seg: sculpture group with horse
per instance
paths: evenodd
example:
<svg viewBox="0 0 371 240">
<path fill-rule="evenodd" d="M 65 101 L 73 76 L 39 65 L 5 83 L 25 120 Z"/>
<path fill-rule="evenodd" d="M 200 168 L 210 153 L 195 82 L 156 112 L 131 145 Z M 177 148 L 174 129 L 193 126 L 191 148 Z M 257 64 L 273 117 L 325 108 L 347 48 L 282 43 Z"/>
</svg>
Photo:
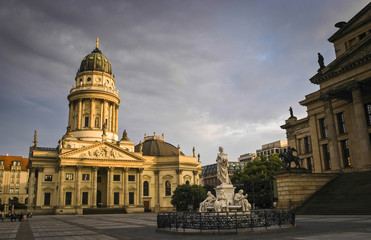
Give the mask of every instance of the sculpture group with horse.
<svg viewBox="0 0 371 240">
<path fill-rule="evenodd" d="M 279 158 L 283 158 L 286 169 L 291 169 L 291 162 L 294 162 L 295 164 L 295 168 L 300 168 L 300 162 L 298 157 L 293 155 L 293 152 L 297 152 L 295 148 L 288 147 L 287 152 L 279 154 Z"/>
</svg>

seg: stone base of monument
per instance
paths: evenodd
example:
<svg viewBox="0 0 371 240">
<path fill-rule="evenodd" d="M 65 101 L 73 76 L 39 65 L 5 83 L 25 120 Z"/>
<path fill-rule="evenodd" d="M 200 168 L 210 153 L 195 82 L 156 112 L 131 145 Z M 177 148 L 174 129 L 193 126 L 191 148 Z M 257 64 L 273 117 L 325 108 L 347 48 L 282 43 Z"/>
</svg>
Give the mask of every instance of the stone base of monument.
<svg viewBox="0 0 371 240">
<path fill-rule="evenodd" d="M 234 202 L 235 188 L 232 184 L 219 184 L 215 189 L 216 193 L 216 197 L 218 197 L 220 193 L 221 190 L 223 190 L 227 199 L 229 200 L 230 204 L 230 205 L 234 205 Z"/>
</svg>

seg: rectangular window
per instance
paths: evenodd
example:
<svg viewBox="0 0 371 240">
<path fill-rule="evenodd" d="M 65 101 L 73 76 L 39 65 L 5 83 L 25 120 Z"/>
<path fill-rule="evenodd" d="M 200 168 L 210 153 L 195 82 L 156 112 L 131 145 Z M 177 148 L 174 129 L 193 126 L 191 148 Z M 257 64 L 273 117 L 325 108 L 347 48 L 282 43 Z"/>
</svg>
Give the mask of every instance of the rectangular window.
<svg viewBox="0 0 371 240">
<path fill-rule="evenodd" d="M 89 125 L 89 117 L 85 117 L 85 125 L 83 126 L 88 127 Z"/>
<path fill-rule="evenodd" d="M 134 192 L 129 192 L 129 204 L 133 205 L 134 203 Z"/>
<path fill-rule="evenodd" d="M 44 206 L 50 206 L 51 193 L 44 193 Z"/>
<path fill-rule="evenodd" d="M 72 192 L 66 192 L 65 199 L 65 205 L 71 205 L 72 196 Z"/>
<path fill-rule="evenodd" d="M 45 181 L 51 182 L 53 177 L 53 175 L 45 175 Z"/>
<path fill-rule="evenodd" d="M 311 153 L 312 152 L 311 145 L 310 137 L 308 136 L 306 137 L 304 137 L 304 142 L 305 154 Z"/>
<path fill-rule="evenodd" d="M 321 118 L 323 119 L 319 119 L 319 123 L 320 127 L 321 138 L 327 138 L 327 126 L 325 120 L 325 118 Z"/>
<path fill-rule="evenodd" d="M 82 205 L 88 205 L 88 192 L 82 192 Z"/>
<path fill-rule="evenodd" d="M 351 167 L 351 161 L 350 157 L 348 144 L 348 140 L 346 139 L 347 140 L 343 140 L 339 143 L 341 143 L 341 147 L 343 158 L 344 167 L 347 168 Z"/>
<path fill-rule="evenodd" d="M 90 179 L 90 174 L 82 174 L 82 180 L 85 181 L 89 181 Z"/>
<path fill-rule="evenodd" d="M 118 205 L 119 203 L 119 192 L 114 192 L 114 205 Z"/>
<path fill-rule="evenodd" d="M 66 173 L 66 180 L 73 180 L 73 173 Z"/>
<path fill-rule="evenodd" d="M 311 159 L 309 156 L 307 159 L 307 168 L 310 173 L 312 172 L 312 166 Z"/>
<path fill-rule="evenodd" d="M 129 175 L 128 178 L 129 181 L 135 181 L 135 175 Z"/>
<path fill-rule="evenodd" d="M 323 144 L 325 145 L 322 145 L 323 154 L 324 160 L 325 170 L 329 170 L 331 169 L 330 165 L 331 167 L 330 160 L 330 153 L 328 148 L 328 144 Z"/>
<path fill-rule="evenodd" d="M 371 126 L 371 103 L 369 103 L 365 105 L 365 108 L 366 118 L 368 126 Z"/>
<path fill-rule="evenodd" d="M 120 175 L 113 175 L 113 181 L 120 181 Z"/>
<path fill-rule="evenodd" d="M 344 113 L 342 112 L 340 113 L 338 113 L 337 116 L 338 126 L 339 134 L 342 134 L 346 132 L 345 123 L 344 117 Z"/>
</svg>

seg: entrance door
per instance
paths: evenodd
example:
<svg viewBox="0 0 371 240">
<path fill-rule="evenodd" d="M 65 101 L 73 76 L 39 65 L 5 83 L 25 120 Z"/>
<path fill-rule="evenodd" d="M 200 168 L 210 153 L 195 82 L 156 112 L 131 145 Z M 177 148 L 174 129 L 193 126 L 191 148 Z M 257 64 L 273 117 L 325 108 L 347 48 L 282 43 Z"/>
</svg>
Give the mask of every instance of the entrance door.
<svg viewBox="0 0 371 240">
<path fill-rule="evenodd" d="M 150 202 L 149 201 L 145 201 L 143 202 L 144 206 L 144 211 L 146 212 L 150 212 L 151 211 L 150 208 L 150 203 L 149 205 Z"/>
<path fill-rule="evenodd" d="M 100 195 L 102 195 L 100 190 L 97 190 L 97 203 L 96 203 L 98 207 L 101 207 L 102 203 L 102 202 L 101 199 L 102 201 L 102 196 Z"/>
</svg>

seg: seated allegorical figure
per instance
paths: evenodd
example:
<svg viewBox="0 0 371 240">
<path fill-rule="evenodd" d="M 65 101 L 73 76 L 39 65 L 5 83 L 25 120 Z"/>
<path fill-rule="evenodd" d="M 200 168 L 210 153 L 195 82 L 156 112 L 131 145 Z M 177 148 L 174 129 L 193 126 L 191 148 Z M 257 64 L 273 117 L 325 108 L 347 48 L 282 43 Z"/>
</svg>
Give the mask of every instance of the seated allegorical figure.
<svg viewBox="0 0 371 240">
<path fill-rule="evenodd" d="M 207 207 L 213 207 L 216 200 L 216 198 L 209 190 L 207 193 L 207 197 L 204 201 L 200 203 L 199 210 L 199 212 L 207 212 Z"/>
<path fill-rule="evenodd" d="M 241 188 L 238 193 L 236 193 L 234 197 L 234 201 L 235 205 L 237 205 L 241 206 L 243 212 L 244 211 L 250 211 L 251 207 L 251 205 L 248 201 L 247 199 L 248 195 L 243 195 L 243 191 Z"/>
<path fill-rule="evenodd" d="M 229 210 L 229 203 L 230 203 L 225 194 L 223 190 L 221 190 L 215 202 L 214 207 L 215 211 L 218 212 L 228 212 Z"/>
</svg>

